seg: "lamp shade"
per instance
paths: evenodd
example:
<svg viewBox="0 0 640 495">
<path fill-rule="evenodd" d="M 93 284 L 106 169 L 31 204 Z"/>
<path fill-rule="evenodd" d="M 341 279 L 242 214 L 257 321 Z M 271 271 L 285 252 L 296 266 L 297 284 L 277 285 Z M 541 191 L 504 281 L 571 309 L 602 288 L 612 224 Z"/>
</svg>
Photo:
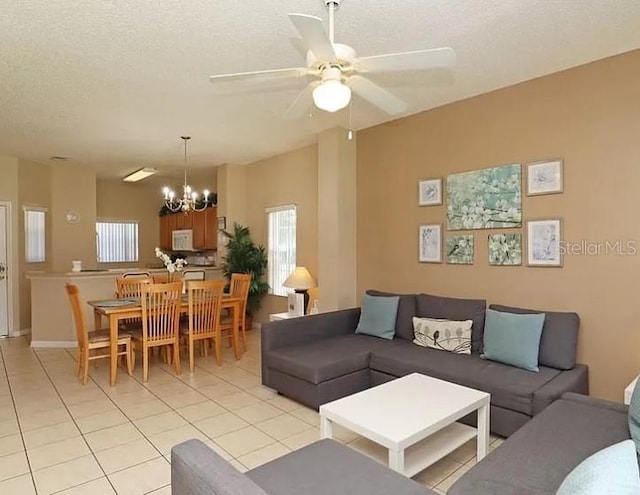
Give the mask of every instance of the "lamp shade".
<svg viewBox="0 0 640 495">
<path fill-rule="evenodd" d="M 316 286 L 315 282 L 313 278 L 309 272 L 306 267 L 296 267 L 295 269 L 287 278 L 283 283 L 283 287 L 291 288 L 299 290 L 304 290 L 312 288 Z"/>
<path fill-rule="evenodd" d="M 319 108 L 328 112 L 335 112 L 344 108 L 348 105 L 351 98 L 351 89 L 339 80 L 325 80 L 318 86 L 314 90 L 312 94 L 315 105 Z"/>
</svg>

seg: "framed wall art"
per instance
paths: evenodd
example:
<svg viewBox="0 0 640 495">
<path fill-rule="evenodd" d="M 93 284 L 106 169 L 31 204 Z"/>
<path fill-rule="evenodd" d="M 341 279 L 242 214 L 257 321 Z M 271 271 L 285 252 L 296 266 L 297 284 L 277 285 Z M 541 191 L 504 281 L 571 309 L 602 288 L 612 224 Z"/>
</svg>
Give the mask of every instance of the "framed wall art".
<svg viewBox="0 0 640 495">
<path fill-rule="evenodd" d="M 527 266 L 550 267 L 561 267 L 563 262 L 561 250 L 562 227 L 562 223 L 560 219 L 550 219 L 546 220 L 533 220 L 527 222 Z"/>
<path fill-rule="evenodd" d="M 442 239 L 441 235 L 442 229 L 442 224 L 432 224 L 430 225 L 423 225 L 419 227 L 419 262 L 424 263 L 442 263 Z"/>
<path fill-rule="evenodd" d="M 506 234 L 490 234 L 488 237 L 488 244 L 489 264 L 492 266 L 517 266 L 522 265 L 522 234 L 518 233 L 510 233 Z"/>
<path fill-rule="evenodd" d="M 474 237 L 471 233 L 464 235 L 456 235 L 448 237 L 446 241 L 446 262 L 449 264 L 457 264 L 472 265 L 474 261 Z"/>
<path fill-rule="evenodd" d="M 563 161 L 559 159 L 553 160 L 534 162 L 527 165 L 527 196 L 563 193 Z"/>
<path fill-rule="evenodd" d="M 446 179 L 447 211 L 447 230 L 463 230 L 509 228 L 522 227 L 522 205 L 521 164 L 512 164 L 492 168 L 450 175 Z"/>
<path fill-rule="evenodd" d="M 440 178 L 434 179 L 420 180 L 418 184 L 418 202 L 419 206 L 441 205 L 443 201 L 442 196 L 442 179 Z"/>
</svg>

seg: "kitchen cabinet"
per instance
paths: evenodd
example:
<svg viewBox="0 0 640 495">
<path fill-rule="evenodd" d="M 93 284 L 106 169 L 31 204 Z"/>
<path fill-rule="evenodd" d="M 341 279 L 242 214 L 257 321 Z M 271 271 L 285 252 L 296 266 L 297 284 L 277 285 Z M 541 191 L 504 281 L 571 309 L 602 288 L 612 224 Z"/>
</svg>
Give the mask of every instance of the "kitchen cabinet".
<svg viewBox="0 0 640 495">
<path fill-rule="evenodd" d="M 197 250 L 206 248 L 205 238 L 206 218 L 206 210 L 201 212 L 194 212 L 192 215 L 193 243 L 193 248 Z"/>
<path fill-rule="evenodd" d="M 211 207 L 199 212 L 192 212 L 187 215 L 180 213 L 168 214 L 159 218 L 160 226 L 160 247 L 165 250 L 172 250 L 172 234 L 174 230 L 180 230 L 189 229 L 193 230 L 193 246 L 195 250 L 213 250 L 217 249 L 217 237 L 218 233 L 217 224 L 217 207 Z"/>
<path fill-rule="evenodd" d="M 192 229 L 192 225 L 193 217 L 194 213 L 190 213 L 186 215 L 183 213 L 178 213 L 174 215 L 176 218 L 176 223 L 175 230 L 179 230 Z"/>
<path fill-rule="evenodd" d="M 207 249 L 217 249 L 218 230 L 217 219 L 217 207 L 212 207 L 207 209 L 203 212 L 205 219 L 205 225 L 204 244 Z"/>
</svg>

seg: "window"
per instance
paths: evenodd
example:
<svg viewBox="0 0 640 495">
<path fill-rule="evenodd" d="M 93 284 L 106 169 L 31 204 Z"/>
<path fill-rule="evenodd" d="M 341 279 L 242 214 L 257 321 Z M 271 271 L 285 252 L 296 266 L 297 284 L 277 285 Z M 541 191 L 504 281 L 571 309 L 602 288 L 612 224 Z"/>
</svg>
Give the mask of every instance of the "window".
<svg viewBox="0 0 640 495">
<path fill-rule="evenodd" d="M 42 263 L 46 261 L 46 242 L 45 237 L 46 215 L 47 209 L 36 207 L 24 207 L 25 243 L 25 259 L 27 263 Z"/>
<path fill-rule="evenodd" d="M 275 295 L 286 296 L 288 290 L 281 285 L 285 280 L 294 270 L 296 266 L 296 208 L 293 204 L 286 206 L 270 208 L 266 210 L 268 217 L 268 281 L 270 288 L 270 293 Z"/>
<path fill-rule="evenodd" d="M 97 241 L 97 254 L 98 262 L 110 263 L 111 262 L 138 262 L 138 222 L 130 222 L 102 221 L 96 223 Z"/>
</svg>

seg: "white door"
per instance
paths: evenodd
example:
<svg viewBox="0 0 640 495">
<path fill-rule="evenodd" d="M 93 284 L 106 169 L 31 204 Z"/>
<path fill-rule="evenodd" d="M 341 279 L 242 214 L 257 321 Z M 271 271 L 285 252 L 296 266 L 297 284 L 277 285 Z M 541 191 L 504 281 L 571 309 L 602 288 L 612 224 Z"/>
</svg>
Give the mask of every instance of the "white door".
<svg viewBox="0 0 640 495">
<path fill-rule="evenodd" d="M 8 258 L 8 235 L 9 221 L 8 209 L 5 205 L 0 205 L 0 337 L 8 335 L 9 329 L 9 307 L 8 294 L 9 296 L 8 283 L 9 283 L 7 270 Z"/>
</svg>

